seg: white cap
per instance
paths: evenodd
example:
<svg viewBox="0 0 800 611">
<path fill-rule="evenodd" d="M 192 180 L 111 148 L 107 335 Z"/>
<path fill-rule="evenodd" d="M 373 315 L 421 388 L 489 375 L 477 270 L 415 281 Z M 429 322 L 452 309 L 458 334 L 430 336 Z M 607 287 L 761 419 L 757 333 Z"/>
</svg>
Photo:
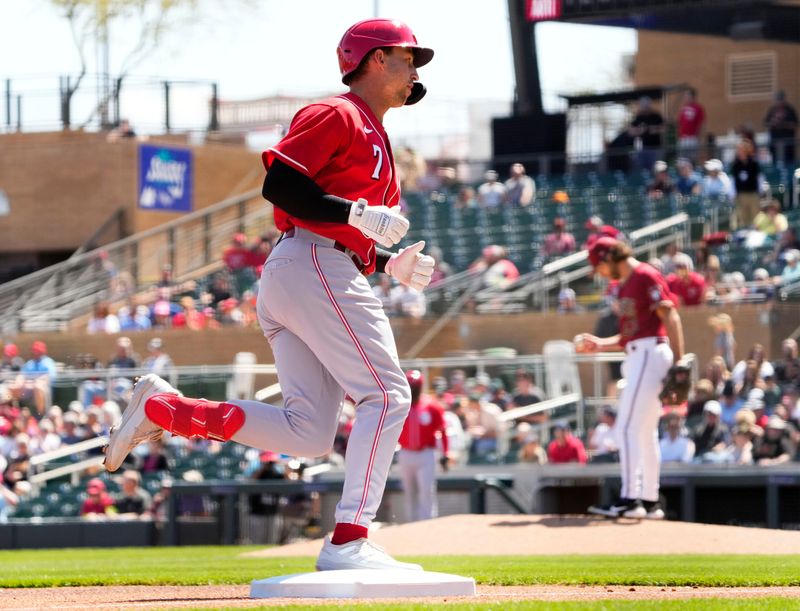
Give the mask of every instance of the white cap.
<svg viewBox="0 0 800 611">
<path fill-rule="evenodd" d="M 706 171 L 722 171 L 724 167 L 722 161 L 718 159 L 710 159 L 705 162 L 704 167 Z"/>
<path fill-rule="evenodd" d="M 764 390 L 760 388 L 752 388 L 748 393 L 747 397 L 747 401 L 758 400 L 764 400 L 765 396 Z"/>
<path fill-rule="evenodd" d="M 753 273 L 753 278 L 756 280 L 764 280 L 769 278 L 769 272 L 764 268 L 757 268 Z"/>
<path fill-rule="evenodd" d="M 667 163 L 663 160 L 659 160 L 655 162 L 654 167 L 654 172 L 660 172 L 667 171 L 668 167 Z"/>
<path fill-rule="evenodd" d="M 711 400 L 706 402 L 703 408 L 705 412 L 708 412 L 718 416 L 721 414 L 721 404 L 715 400 Z"/>
</svg>

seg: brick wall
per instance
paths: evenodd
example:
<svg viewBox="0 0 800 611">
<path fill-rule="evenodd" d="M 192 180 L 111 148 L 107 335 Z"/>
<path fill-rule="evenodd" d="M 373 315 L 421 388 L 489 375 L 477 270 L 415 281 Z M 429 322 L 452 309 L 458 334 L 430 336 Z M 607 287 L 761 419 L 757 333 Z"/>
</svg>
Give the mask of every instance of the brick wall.
<svg viewBox="0 0 800 611">
<path fill-rule="evenodd" d="M 125 140 L 109 143 L 103 134 L 73 132 L 0 135 L 0 188 L 8 194 L 11 210 L 9 215 L 0 217 L 0 253 L 43 251 L 72 251 L 90 237 L 101 223 L 120 207 L 125 209 L 125 225 L 128 232 L 141 231 L 178 217 L 175 213 L 140 211 L 136 207 L 137 173 L 137 140 Z M 236 146 L 214 144 L 194 147 L 194 208 L 199 209 L 260 184 L 263 174 L 258 155 Z M 164 142 L 180 147 L 180 139 L 170 138 Z M 159 138 L 148 141 L 158 144 Z"/>
<path fill-rule="evenodd" d="M 721 37 L 663 33 L 639 30 L 638 35 L 638 50 L 636 58 L 635 79 L 636 86 L 657 85 L 666 85 L 686 83 L 697 89 L 700 103 L 705 107 L 707 114 L 705 130 L 720 136 L 744 122 L 750 122 L 757 131 L 763 131 L 762 123 L 767 110 L 773 101 L 769 98 L 752 101 L 732 101 L 728 99 L 726 88 L 726 58 L 731 54 L 767 51 L 775 52 L 777 59 L 777 88 L 785 90 L 789 101 L 796 107 L 800 106 L 800 44 L 779 43 L 772 41 L 736 41 Z"/>
</svg>

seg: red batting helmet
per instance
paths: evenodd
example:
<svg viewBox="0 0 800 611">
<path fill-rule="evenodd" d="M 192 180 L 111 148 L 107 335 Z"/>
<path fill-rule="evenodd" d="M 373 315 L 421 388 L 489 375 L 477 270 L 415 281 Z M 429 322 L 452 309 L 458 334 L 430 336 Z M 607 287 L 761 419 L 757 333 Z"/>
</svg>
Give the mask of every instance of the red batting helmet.
<svg viewBox="0 0 800 611">
<path fill-rule="evenodd" d="M 337 54 L 343 82 L 346 76 L 356 70 L 366 55 L 374 49 L 381 47 L 403 47 L 413 49 L 415 66 L 420 67 L 430 62 L 434 54 L 432 49 L 419 46 L 417 40 L 409 26 L 398 20 L 376 18 L 361 21 L 350 27 L 343 36 L 337 48 Z"/>
<path fill-rule="evenodd" d="M 413 392 L 414 391 L 421 391 L 424 384 L 424 377 L 421 371 L 415 369 L 413 370 L 408 370 L 406 373 L 406 378 Z"/>
<path fill-rule="evenodd" d="M 589 249 L 588 258 L 592 266 L 596 268 L 600 263 L 604 261 L 609 252 L 618 242 L 614 238 L 604 236 L 595 240 L 591 245 Z"/>
</svg>

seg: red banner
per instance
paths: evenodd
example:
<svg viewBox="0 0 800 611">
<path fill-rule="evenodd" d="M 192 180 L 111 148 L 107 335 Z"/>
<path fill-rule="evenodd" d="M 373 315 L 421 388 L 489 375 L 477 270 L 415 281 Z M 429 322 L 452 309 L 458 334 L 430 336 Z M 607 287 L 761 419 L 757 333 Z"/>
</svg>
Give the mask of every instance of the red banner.
<svg viewBox="0 0 800 611">
<path fill-rule="evenodd" d="M 562 11 L 562 4 L 561 0 L 526 0 L 526 17 L 528 21 L 539 21 L 557 19 L 561 17 Z"/>
</svg>

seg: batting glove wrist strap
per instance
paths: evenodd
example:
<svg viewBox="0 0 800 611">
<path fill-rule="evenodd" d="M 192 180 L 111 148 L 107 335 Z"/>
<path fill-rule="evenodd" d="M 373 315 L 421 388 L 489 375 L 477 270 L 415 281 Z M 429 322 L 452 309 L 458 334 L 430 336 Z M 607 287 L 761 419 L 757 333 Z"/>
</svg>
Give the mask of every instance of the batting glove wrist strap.
<svg viewBox="0 0 800 611">
<path fill-rule="evenodd" d="M 425 241 L 420 241 L 406 248 L 401 249 L 390 257 L 386 264 L 385 271 L 404 285 L 416 290 L 421 291 L 430 283 L 435 263 L 432 256 L 420 254 L 425 245 Z"/>
<path fill-rule="evenodd" d="M 409 221 L 401 216 L 397 209 L 384 206 L 369 206 L 366 199 L 361 198 L 351 206 L 348 223 L 360 230 L 365 236 L 374 240 L 385 247 L 390 247 L 400 242 L 407 232 L 409 227 Z"/>
</svg>

